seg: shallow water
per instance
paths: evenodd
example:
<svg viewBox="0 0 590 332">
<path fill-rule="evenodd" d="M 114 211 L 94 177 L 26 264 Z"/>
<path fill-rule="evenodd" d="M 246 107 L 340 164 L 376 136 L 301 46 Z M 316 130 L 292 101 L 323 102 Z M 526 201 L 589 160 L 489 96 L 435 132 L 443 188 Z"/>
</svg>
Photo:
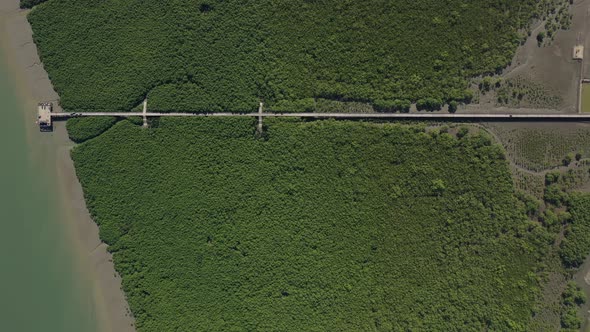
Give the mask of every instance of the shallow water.
<svg viewBox="0 0 590 332">
<path fill-rule="evenodd" d="M 25 112 L 31 105 L 18 96 L 16 81 L 0 51 L 0 243 L 0 331 L 89 332 L 98 330 L 91 285 L 78 263 L 81 259 L 59 210 L 59 191 L 53 179 L 56 162 L 50 148 L 52 134 L 43 135 L 33 131 L 34 112 Z"/>
</svg>

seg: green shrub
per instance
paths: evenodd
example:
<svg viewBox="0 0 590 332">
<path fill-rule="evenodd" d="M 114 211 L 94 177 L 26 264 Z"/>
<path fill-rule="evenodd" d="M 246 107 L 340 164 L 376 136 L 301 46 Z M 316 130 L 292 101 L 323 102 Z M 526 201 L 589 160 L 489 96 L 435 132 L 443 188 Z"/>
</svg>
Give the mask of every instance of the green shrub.
<svg viewBox="0 0 590 332">
<path fill-rule="evenodd" d="M 468 135 L 470 130 L 469 129 L 469 128 L 465 126 L 461 126 L 458 130 L 457 133 L 457 137 L 460 139 Z"/>
<path fill-rule="evenodd" d="M 539 211 L 541 204 L 541 203 L 538 199 L 531 195 L 520 191 L 516 192 L 516 197 L 523 203 L 525 210 L 526 214 L 530 217 L 536 216 Z M 463 137 L 464 135 L 460 136 Z"/>
<path fill-rule="evenodd" d="M 457 101 L 453 100 L 449 102 L 448 111 L 451 113 L 455 113 L 457 110 L 459 105 Z"/>
<path fill-rule="evenodd" d="M 561 323 L 562 328 L 567 329 L 578 330 L 581 326 L 582 320 L 578 314 L 579 306 L 586 302 L 586 296 L 584 292 L 577 286 L 575 282 L 570 281 L 567 285 L 562 295 L 562 300 Z"/>
<path fill-rule="evenodd" d="M 582 321 L 580 317 L 579 317 L 577 313 L 577 309 L 574 307 L 568 307 L 563 313 L 562 311 L 561 320 L 561 324 L 562 328 L 571 329 L 579 329 L 581 326 Z"/>
<path fill-rule="evenodd" d="M 551 184 L 546 187 L 544 193 L 544 198 L 545 202 L 549 203 L 555 206 L 560 207 L 563 205 L 568 203 L 569 198 L 567 193 L 557 184 Z"/>
<path fill-rule="evenodd" d="M 537 41 L 539 45 L 541 45 L 546 37 L 546 32 L 544 31 L 542 31 L 538 33 L 536 39 L 537 37 Z"/>
<path fill-rule="evenodd" d="M 551 227 L 557 226 L 559 221 L 557 215 L 551 210 L 546 210 L 541 216 L 540 218 L 543 223 L 544 226 L 548 228 L 553 228 Z"/>
<path fill-rule="evenodd" d="M 382 99 L 374 101 L 374 106 L 376 110 L 383 112 L 401 112 L 405 113 L 409 112 L 412 103 L 408 100 L 398 100 L 400 99 L 392 100 L 380 100 Z"/>
<path fill-rule="evenodd" d="M 416 106 L 418 110 L 435 111 L 440 110 L 443 105 L 443 103 L 440 99 L 432 98 L 423 98 L 425 99 L 420 99 L 416 102 Z"/>
<path fill-rule="evenodd" d="M 573 161 L 575 157 L 574 153 L 568 153 L 564 159 L 563 160 L 563 165 L 565 166 L 569 166 L 572 161 Z"/>
<path fill-rule="evenodd" d="M 545 174 L 545 183 L 546 185 L 550 185 L 556 183 L 558 183 L 561 175 L 561 172 L 557 171 L 552 171 Z"/>
<path fill-rule="evenodd" d="M 570 281 L 567 286 L 562 296 L 563 300 L 563 304 L 567 306 L 581 305 L 586 302 L 586 296 L 584 292 L 572 281 Z"/>
</svg>

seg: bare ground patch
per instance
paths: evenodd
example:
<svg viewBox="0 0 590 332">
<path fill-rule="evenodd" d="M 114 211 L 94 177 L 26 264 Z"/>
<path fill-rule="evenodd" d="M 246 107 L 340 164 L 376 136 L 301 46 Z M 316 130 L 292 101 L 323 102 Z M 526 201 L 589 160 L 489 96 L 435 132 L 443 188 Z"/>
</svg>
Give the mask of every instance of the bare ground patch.
<svg viewBox="0 0 590 332">
<path fill-rule="evenodd" d="M 590 74 L 588 63 L 590 55 L 590 24 L 588 20 L 590 11 L 590 0 L 576 0 L 572 5 L 570 10 L 571 20 L 569 30 L 562 30 L 552 33 L 552 41 L 539 43 L 537 36 L 541 33 L 546 34 L 550 23 L 543 21 L 537 22 L 531 30 L 528 38 L 518 50 L 511 64 L 500 77 L 502 83 L 495 87 L 491 87 L 489 91 L 481 90 L 482 78 L 474 81 L 478 87 L 474 104 L 467 107 L 468 111 L 482 112 L 493 111 L 499 106 L 509 108 L 559 111 L 566 113 L 576 113 L 580 79 Z M 572 59 L 572 50 L 575 45 L 585 45 L 585 63 Z"/>
</svg>

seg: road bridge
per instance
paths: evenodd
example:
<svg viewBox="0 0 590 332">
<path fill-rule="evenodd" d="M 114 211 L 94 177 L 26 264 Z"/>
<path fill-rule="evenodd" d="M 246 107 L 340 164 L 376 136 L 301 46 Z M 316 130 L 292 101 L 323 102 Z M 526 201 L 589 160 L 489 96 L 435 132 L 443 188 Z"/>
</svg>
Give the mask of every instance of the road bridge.
<svg viewBox="0 0 590 332">
<path fill-rule="evenodd" d="M 225 113 L 221 112 L 209 113 L 183 113 L 173 112 L 169 113 L 159 112 L 83 112 L 69 113 L 65 112 L 57 113 L 51 113 L 51 118 L 55 120 L 65 119 L 77 117 L 103 117 L 107 116 L 122 117 L 139 117 L 143 118 L 156 117 L 248 117 L 259 118 L 272 117 L 307 118 L 324 119 L 328 118 L 351 119 L 377 119 L 431 121 L 437 120 L 454 121 L 512 121 L 516 122 L 539 121 L 590 121 L 590 113 L 586 114 L 582 113 L 561 114 L 557 113 L 515 114 L 491 113 L 295 113 L 259 112 L 249 113 Z"/>
</svg>

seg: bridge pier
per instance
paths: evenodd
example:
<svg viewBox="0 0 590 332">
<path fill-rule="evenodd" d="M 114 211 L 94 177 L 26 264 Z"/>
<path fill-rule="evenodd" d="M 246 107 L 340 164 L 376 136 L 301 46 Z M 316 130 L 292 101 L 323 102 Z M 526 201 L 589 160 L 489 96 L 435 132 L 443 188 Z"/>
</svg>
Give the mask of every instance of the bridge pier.
<svg viewBox="0 0 590 332">
<path fill-rule="evenodd" d="M 262 117 L 263 111 L 263 102 L 261 101 L 259 105 L 258 114 L 258 121 L 257 130 L 259 134 L 262 134 L 263 132 L 263 115 Z"/>
<path fill-rule="evenodd" d="M 146 98 L 143 103 L 143 127 L 146 128 L 148 127 L 147 114 L 147 98 Z"/>
</svg>

